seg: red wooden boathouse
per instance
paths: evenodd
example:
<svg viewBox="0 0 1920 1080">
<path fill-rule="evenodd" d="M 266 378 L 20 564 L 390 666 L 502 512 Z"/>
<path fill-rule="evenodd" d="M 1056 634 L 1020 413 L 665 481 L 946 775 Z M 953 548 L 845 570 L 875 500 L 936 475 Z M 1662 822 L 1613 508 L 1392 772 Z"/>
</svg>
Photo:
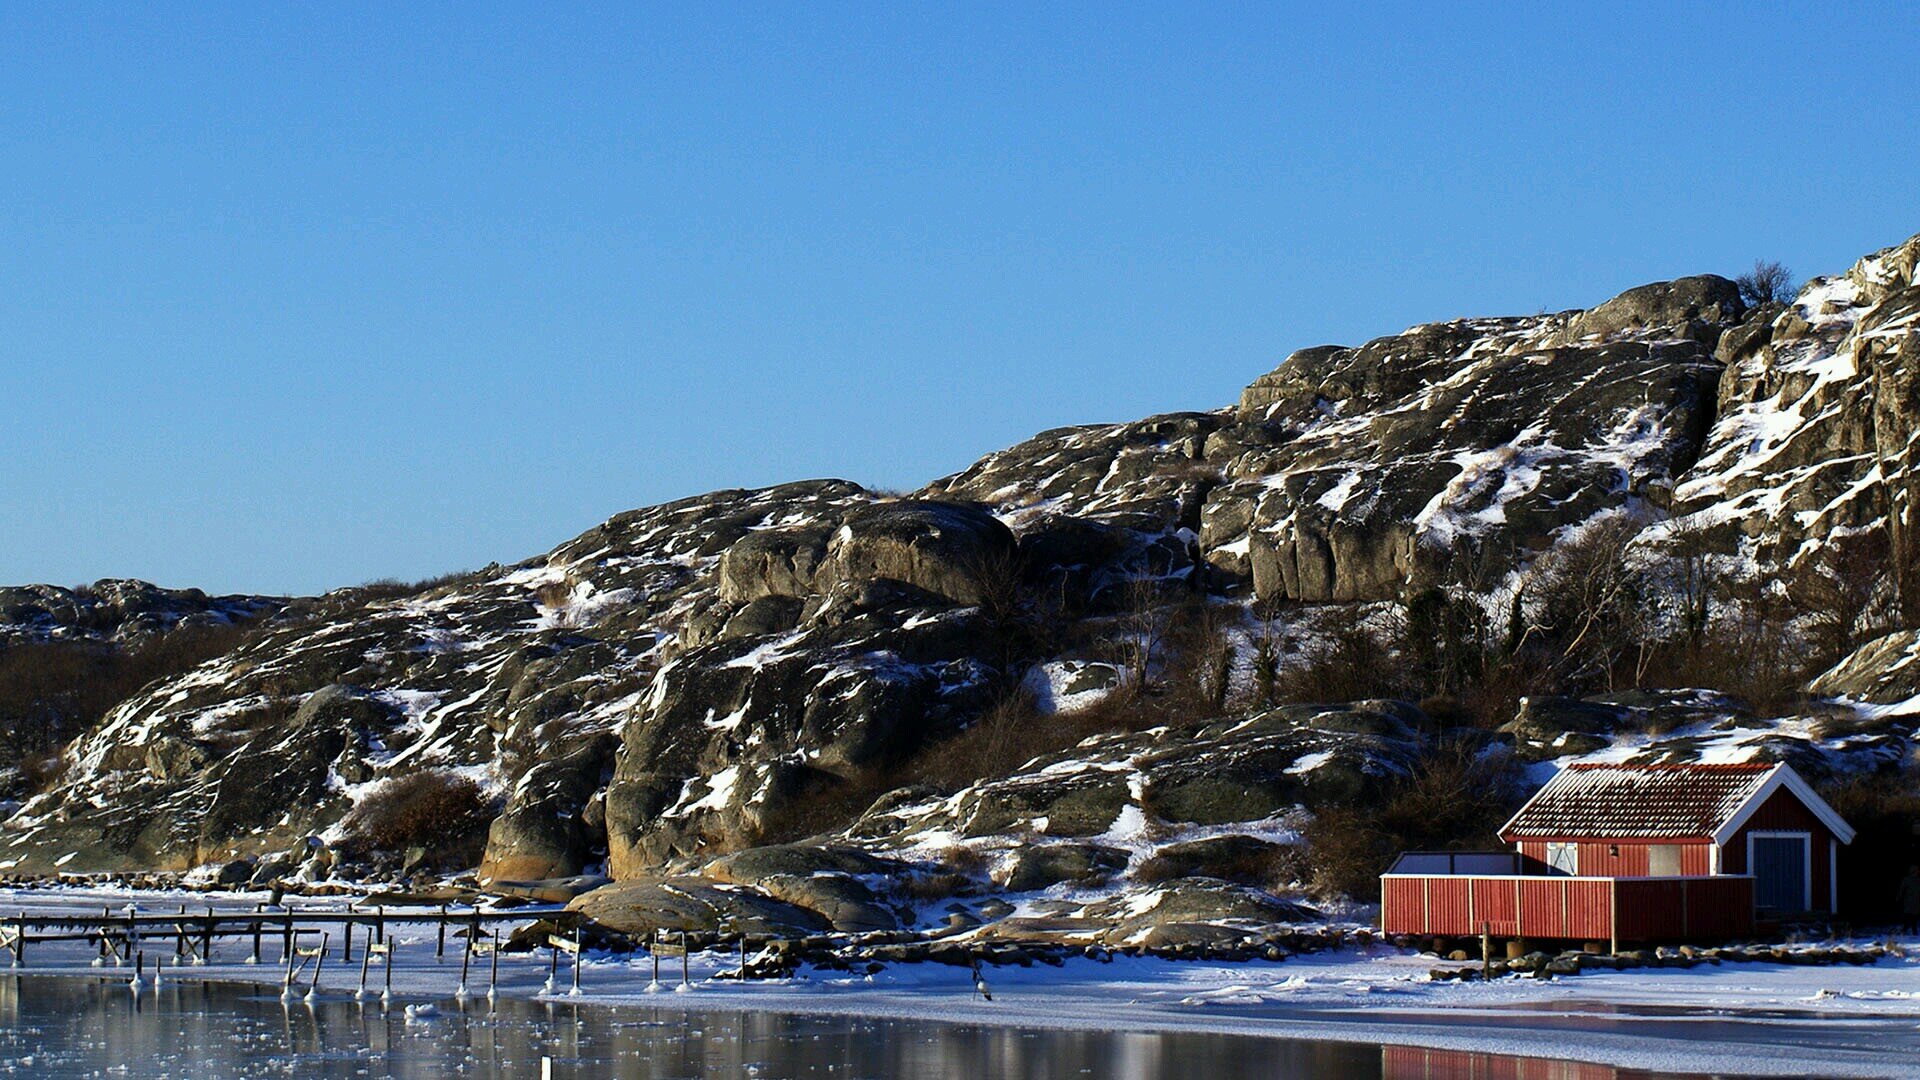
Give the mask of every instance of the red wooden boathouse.
<svg viewBox="0 0 1920 1080">
<path fill-rule="evenodd" d="M 1610 942 L 1732 937 L 1751 933 L 1756 916 L 1763 919 L 1836 910 L 1838 851 L 1855 833 L 1789 766 L 1768 764 L 1589 765 L 1564 768 L 1503 827 L 1500 834 L 1515 850 L 1497 853 L 1407 853 L 1382 879 L 1382 926 L 1387 933 Z"/>
</svg>

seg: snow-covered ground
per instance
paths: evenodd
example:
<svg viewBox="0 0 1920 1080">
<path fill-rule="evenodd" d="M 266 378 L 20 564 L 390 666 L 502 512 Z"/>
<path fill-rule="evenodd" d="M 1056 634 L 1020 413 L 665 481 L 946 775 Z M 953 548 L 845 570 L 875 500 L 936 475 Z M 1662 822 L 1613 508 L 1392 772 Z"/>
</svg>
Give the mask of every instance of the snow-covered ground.
<svg viewBox="0 0 1920 1080">
<path fill-rule="evenodd" d="M 653 963 L 646 955 L 589 955 L 583 966 L 581 1003 L 887 1017 L 1055 1028 L 1190 1031 L 1396 1044 L 1600 1062 L 1633 1068 L 1721 1074 L 1920 1077 L 1920 939 L 1907 939 L 1907 956 L 1864 967 L 1733 964 L 1591 973 L 1553 981 L 1509 976 L 1489 984 L 1429 981 L 1435 960 L 1385 946 L 1242 964 L 1124 958 L 984 969 L 993 1000 L 979 998 L 965 969 L 933 964 L 893 965 L 871 976 L 807 969 L 793 978 L 742 983 L 714 977 L 737 966 L 737 954 L 727 950 L 693 957 L 690 987 L 678 989 L 679 960 L 661 960 L 662 986 L 651 986 Z M 69 889 L 0 892 L 0 912 L 96 910 L 136 902 L 144 910 L 251 908 L 262 898 L 252 894 L 146 893 Z M 435 960 L 433 926 L 395 920 L 388 933 L 400 945 L 393 986 L 405 1004 L 453 998 L 459 979 L 460 947 L 451 939 L 445 959 Z M 265 962 L 249 965 L 247 944 L 230 940 L 207 965 L 175 967 L 168 948 L 162 979 L 280 983 L 277 943 L 269 941 Z M 130 970 L 94 965 L 88 945 L 40 944 L 29 955 L 31 972 L 126 982 Z M 548 955 L 501 957 L 500 994 L 527 999 L 547 993 Z M 325 966 L 322 994 L 353 994 L 360 980 L 359 950 L 352 964 L 339 962 L 337 943 Z M 477 998 L 486 993 L 485 963 L 477 962 L 470 980 Z M 555 995 L 568 996 L 565 957 Z"/>
</svg>

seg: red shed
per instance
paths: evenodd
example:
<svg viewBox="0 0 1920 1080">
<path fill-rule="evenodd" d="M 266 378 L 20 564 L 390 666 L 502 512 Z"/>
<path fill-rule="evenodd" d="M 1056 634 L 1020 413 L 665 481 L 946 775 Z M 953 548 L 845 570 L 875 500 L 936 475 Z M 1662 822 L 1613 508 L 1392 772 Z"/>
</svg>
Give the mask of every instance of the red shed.
<svg viewBox="0 0 1920 1080">
<path fill-rule="evenodd" d="M 1459 936 L 1491 932 L 1496 936 L 1621 941 L 1740 935 L 1750 931 L 1756 912 L 1767 918 L 1837 909 L 1837 852 L 1855 833 L 1789 766 L 1771 764 L 1573 765 L 1558 772 L 1500 831 L 1515 852 L 1477 855 L 1408 854 L 1382 879 L 1382 924 L 1386 932 Z"/>
</svg>

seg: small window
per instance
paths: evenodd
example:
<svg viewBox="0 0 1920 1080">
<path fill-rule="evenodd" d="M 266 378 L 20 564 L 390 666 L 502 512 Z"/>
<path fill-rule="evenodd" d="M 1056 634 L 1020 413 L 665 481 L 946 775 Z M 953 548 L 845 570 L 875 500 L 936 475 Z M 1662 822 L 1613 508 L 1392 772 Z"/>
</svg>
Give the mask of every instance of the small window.
<svg viewBox="0 0 1920 1080">
<path fill-rule="evenodd" d="M 1649 876 L 1660 877 L 1676 877 L 1682 875 L 1682 845 L 1664 844 L 1649 846 Z"/>
<path fill-rule="evenodd" d="M 1550 872 L 1572 876 L 1578 876 L 1578 844 L 1563 842 L 1549 842 L 1546 846 L 1546 859 Z"/>
</svg>

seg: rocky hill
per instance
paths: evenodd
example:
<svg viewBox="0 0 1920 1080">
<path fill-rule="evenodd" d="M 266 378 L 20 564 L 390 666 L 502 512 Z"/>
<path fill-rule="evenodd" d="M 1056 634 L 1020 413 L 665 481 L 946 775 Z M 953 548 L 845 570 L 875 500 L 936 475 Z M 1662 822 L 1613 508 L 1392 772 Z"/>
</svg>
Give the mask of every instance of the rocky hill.
<svg viewBox="0 0 1920 1080">
<path fill-rule="evenodd" d="M 70 741 L 58 772 L 4 822 L 0 870 L 180 868 L 258 859 L 262 874 L 374 874 L 474 866 L 489 880 L 553 879 L 601 869 L 624 884 L 590 901 L 608 922 L 709 919 L 716 913 L 865 929 L 923 918 L 942 897 L 1049 889 L 1055 913 L 1118 925 L 1168 904 L 1162 921 L 1360 892 L 1394 844 L 1473 843 L 1556 762 L 1581 754 L 1790 758 L 1825 785 L 1879 783 L 1907 791 L 1919 669 L 1920 237 L 1770 302 L 1712 274 L 1641 286 L 1585 311 L 1428 324 L 1359 345 L 1301 349 L 1220 410 L 1048 431 L 902 498 L 831 479 L 705 495 L 623 514 L 540 557 L 415 588 L 348 590 L 311 601 L 195 601 L 250 626 L 228 649 L 131 692 Z M 119 634 L 49 592 L 0 592 L 1 635 Z M 1148 896 L 1123 912 L 1101 908 L 1122 888 Z"/>
</svg>

